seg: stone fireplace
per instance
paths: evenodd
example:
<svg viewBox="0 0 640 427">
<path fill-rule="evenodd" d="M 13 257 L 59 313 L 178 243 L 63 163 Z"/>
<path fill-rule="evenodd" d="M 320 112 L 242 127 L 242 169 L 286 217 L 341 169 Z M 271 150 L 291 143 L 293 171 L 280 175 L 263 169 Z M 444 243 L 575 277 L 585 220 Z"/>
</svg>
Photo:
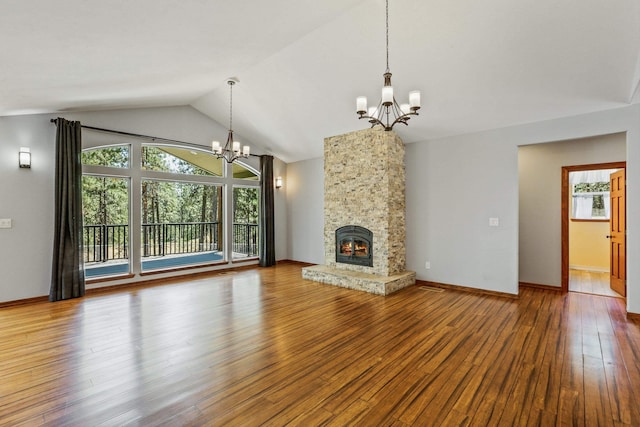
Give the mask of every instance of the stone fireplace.
<svg viewBox="0 0 640 427">
<path fill-rule="evenodd" d="M 404 144 L 394 132 L 381 129 L 367 129 L 325 139 L 324 156 L 324 234 L 325 264 L 303 268 L 303 278 L 335 285 L 385 295 L 415 283 L 415 272 L 405 271 L 405 187 Z"/>
</svg>

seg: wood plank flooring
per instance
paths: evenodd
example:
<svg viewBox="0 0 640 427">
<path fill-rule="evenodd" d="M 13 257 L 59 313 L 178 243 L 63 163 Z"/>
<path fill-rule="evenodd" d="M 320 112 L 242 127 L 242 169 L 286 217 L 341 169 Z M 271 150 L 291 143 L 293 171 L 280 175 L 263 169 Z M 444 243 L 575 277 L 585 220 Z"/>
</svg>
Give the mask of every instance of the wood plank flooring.
<svg viewBox="0 0 640 427">
<path fill-rule="evenodd" d="M 453 291 L 429 292 L 412 286 L 386 298 L 303 280 L 299 264 L 281 264 L 276 267 L 250 270 L 180 282 L 93 294 L 81 299 L 52 303 L 43 302 L 0 309 L 0 426 L 47 426 L 132 425 L 157 426 L 317 426 L 501 426 L 558 425 L 640 426 L 640 322 L 626 319 L 623 300 L 578 293 L 565 294 L 526 287 L 518 300 Z"/>
<path fill-rule="evenodd" d="M 571 269 L 569 272 L 569 291 L 574 292 L 579 292 L 605 296 L 624 298 L 619 294 L 610 288 L 610 273 L 606 272 L 596 272 Z"/>
</svg>

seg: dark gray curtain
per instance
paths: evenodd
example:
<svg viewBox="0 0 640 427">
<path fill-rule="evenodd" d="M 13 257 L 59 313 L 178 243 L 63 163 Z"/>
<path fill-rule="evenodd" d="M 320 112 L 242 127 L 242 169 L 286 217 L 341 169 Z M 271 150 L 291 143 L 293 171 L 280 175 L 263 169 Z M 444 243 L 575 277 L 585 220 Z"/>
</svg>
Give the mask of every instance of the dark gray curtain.
<svg viewBox="0 0 640 427">
<path fill-rule="evenodd" d="M 72 122 L 58 117 L 57 121 L 55 179 L 55 197 L 54 201 L 55 217 L 54 242 L 52 269 L 52 276 L 49 300 L 55 301 L 79 297 L 85 295 L 85 285 L 84 268 L 82 256 L 82 193 L 81 182 L 82 178 L 81 157 L 81 125 L 79 121 Z"/>
<path fill-rule="evenodd" d="M 261 193 L 260 202 L 260 234 L 260 255 L 259 266 L 266 267 L 275 265 L 275 232 L 274 209 L 274 189 L 273 166 L 273 156 L 262 155 L 260 159 L 261 184 L 260 189 Z"/>
</svg>

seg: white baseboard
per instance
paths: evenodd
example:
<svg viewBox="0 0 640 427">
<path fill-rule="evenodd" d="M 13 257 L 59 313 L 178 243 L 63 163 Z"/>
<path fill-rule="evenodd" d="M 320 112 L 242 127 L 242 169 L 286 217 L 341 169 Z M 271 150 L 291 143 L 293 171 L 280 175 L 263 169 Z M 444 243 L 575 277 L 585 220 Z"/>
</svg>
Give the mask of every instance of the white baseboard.
<svg viewBox="0 0 640 427">
<path fill-rule="evenodd" d="M 592 272 L 596 272 L 609 273 L 610 272 L 609 268 L 598 267 L 588 266 L 570 265 L 569 268 L 575 270 L 588 271 Z"/>
</svg>

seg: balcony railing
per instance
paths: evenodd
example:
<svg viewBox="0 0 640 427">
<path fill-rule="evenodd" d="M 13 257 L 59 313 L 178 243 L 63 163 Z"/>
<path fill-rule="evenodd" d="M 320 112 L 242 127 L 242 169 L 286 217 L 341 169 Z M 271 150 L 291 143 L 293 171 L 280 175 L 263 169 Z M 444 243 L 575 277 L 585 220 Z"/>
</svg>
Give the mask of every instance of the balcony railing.
<svg viewBox="0 0 640 427">
<path fill-rule="evenodd" d="M 188 223 L 176 223 L 142 224 L 142 257 L 149 257 L 217 251 L 222 251 L 220 238 L 222 231 L 221 223 L 216 222 L 192 222 Z M 83 232 L 83 254 L 85 263 L 102 262 L 129 258 L 129 226 L 125 224 L 84 225 Z M 258 224 L 233 223 L 233 252 L 249 257 L 258 255 Z"/>
<path fill-rule="evenodd" d="M 129 239 L 128 229 L 128 225 L 109 225 L 102 224 L 98 225 L 88 225 L 83 227 L 83 248 L 84 262 L 102 262 L 110 260 L 128 259 L 129 253 L 128 243 Z"/>
<path fill-rule="evenodd" d="M 192 222 L 190 223 L 168 223 L 146 224 L 142 224 L 142 256 L 144 257 L 194 253 L 220 250 L 218 237 L 219 233 L 219 222 Z"/>
<path fill-rule="evenodd" d="M 242 254 L 249 257 L 256 256 L 258 255 L 258 224 L 240 223 L 233 223 L 233 253 Z"/>
</svg>

